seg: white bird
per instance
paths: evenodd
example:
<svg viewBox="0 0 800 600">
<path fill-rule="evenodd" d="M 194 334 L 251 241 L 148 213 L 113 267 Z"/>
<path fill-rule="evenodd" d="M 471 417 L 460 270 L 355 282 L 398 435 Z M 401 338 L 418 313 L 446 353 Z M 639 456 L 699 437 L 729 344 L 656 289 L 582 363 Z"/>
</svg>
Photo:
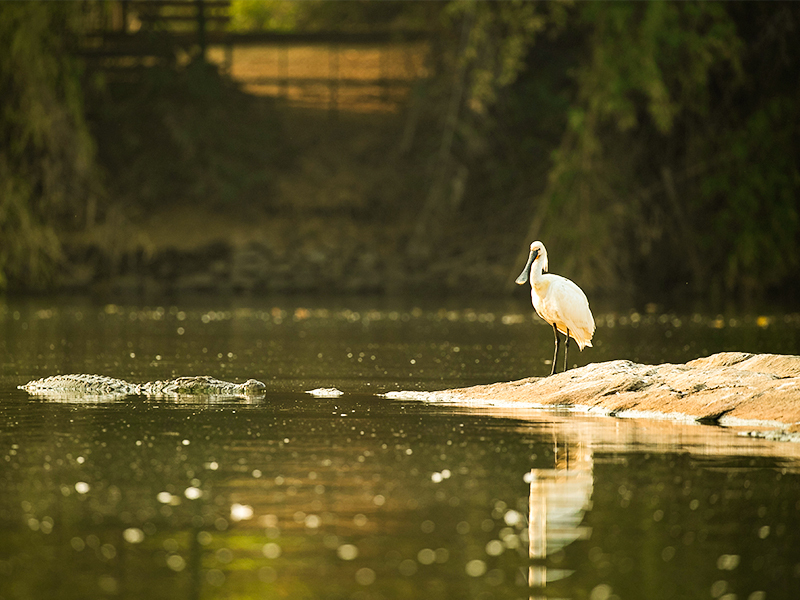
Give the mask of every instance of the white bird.
<svg viewBox="0 0 800 600">
<path fill-rule="evenodd" d="M 564 372 L 568 367 L 567 360 L 570 336 L 578 343 L 580 350 L 587 346 L 592 346 L 591 340 L 595 330 L 595 323 L 585 294 L 574 282 L 558 275 L 548 273 L 548 263 L 547 252 L 542 242 L 536 241 L 530 245 L 529 258 L 522 272 L 516 280 L 517 284 L 522 285 L 530 280 L 532 304 L 537 314 L 553 327 L 555 338 L 555 351 L 550 375 L 555 374 L 560 342 L 558 331 L 566 335 L 566 341 L 564 355 Z"/>
</svg>

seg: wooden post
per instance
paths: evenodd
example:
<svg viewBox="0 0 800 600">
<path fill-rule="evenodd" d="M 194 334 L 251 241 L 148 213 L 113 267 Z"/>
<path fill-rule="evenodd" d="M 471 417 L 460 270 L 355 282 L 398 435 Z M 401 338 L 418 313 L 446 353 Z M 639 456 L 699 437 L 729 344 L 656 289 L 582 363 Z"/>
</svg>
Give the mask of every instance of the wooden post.
<svg viewBox="0 0 800 600">
<path fill-rule="evenodd" d="M 200 56 L 202 61 L 205 62 L 206 56 L 206 35 L 205 37 L 206 22 L 204 10 L 204 4 L 203 0 L 196 0 L 198 29 L 198 41 L 200 49 Z"/>
<path fill-rule="evenodd" d="M 122 0 L 120 7 L 120 20 L 119 27 L 114 29 L 120 31 L 123 33 L 127 33 L 127 24 L 128 4 L 128 0 Z"/>
<path fill-rule="evenodd" d="M 379 51 L 379 74 L 380 96 L 380 101 L 387 104 L 389 100 L 388 77 L 387 71 L 389 69 L 387 64 L 388 60 L 386 55 L 387 49 L 386 45 L 381 45 Z"/>
<path fill-rule="evenodd" d="M 335 117 L 338 110 L 339 73 L 339 46 L 335 44 L 329 47 L 329 79 L 330 97 L 329 108 L 331 117 Z"/>
<path fill-rule="evenodd" d="M 289 93 L 288 85 L 289 73 L 289 49 L 288 45 L 280 45 L 277 50 L 278 52 L 280 85 L 281 89 L 281 94 L 284 100 L 288 101 Z"/>
</svg>

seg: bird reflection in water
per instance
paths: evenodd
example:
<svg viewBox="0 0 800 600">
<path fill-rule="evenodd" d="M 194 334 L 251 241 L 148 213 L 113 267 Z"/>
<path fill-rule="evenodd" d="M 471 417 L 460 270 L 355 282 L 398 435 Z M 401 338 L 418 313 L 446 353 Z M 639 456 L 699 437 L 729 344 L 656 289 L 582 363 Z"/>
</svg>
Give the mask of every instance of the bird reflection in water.
<svg viewBox="0 0 800 600">
<path fill-rule="evenodd" d="M 578 539 L 589 539 L 592 529 L 582 525 L 584 515 L 590 508 L 593 489 L 592 450 L 582 442 L 560 445 L 554 439 L 555 459 L 554 468 L 533 468 L 524 478 L 530 485 L 528 525 L 529 555 L 531 562 L 528 572 L 528 583 L 532 591 L 531 600 L 544 599 L 544 595 L 537 595 L 537 591 L 542 592 L 549 582 L 560 580 L 572 574 L 572 570 L 548 567 L 546 559 Z"/>
</svg>

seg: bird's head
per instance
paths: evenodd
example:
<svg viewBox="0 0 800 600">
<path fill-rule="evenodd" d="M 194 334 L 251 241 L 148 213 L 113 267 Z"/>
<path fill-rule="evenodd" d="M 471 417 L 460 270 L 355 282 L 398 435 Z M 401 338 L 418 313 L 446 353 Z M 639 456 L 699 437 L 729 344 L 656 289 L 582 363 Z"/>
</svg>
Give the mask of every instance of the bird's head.
<svg viewBox="0 0 800 600">
<path fill-rule="evenodd" d="M 548 272 L 548 259 L 547 252 L 544 245 L 541 241 L 534 241 L 529 248 L 534 255 L 534 260 L 539 260 L 542 265 L 542 272 Z"/>
<path fill-rule="evenodd" d="M 542 268 L 542 272 L 548 272 L 548 262 L 546 249 L 541 241 L 534 241 L 530 246 L 530 253 L 526 264 L 522 272 L 515 281 L 517 284 L 521 285 L 525 283 L 529 280 L 531 265 L 536 261 L 538 261 Z"/>
</svg>

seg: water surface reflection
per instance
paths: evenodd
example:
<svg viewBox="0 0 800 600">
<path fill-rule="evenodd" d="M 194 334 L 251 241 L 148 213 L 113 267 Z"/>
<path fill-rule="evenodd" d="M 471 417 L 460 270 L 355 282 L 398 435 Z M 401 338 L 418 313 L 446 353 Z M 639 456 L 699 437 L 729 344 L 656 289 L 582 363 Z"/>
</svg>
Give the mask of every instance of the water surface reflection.
<svg viewBox="0 0 800 600">
<path fill-rule="evenodd" d="M 800 581 L 800 483 L 796 460 L 781 455 L 782 445 L 743 439 L 710 427 L 655 424 L 656 432 L 636 423 L 555 415 L 502 418 L 359 396 L 323 400 L 288 394 L 257 404 L 234 403 L 211 406 L 132 400 L 88 407 L 19 400 L 4 404 L 2 525 L 5 539 L 0 556 L 0 596 L 44 598 L 126 597 L 395 598 L 510 598 L 533 597 L 707 598 L 715 590 L 745 598 L 792 598 Z"/>
<path fill-rule="evenodd" d="M 634 599 L 684 598 L 795 599 L 800 588 L 800 446 L 743 438 L 721 428 L 507 409 L 483 410 L 388 400 L 374 394 L 393 389 L 426 389 L 523 377 L 542 367 L 552 348 L 550 331 L 507 305 L 441 311 L 407 307 L 234 306 L 128 307 L 67 303 L 55 309 L 31 302 L 2 309 L 0 394 L 0 598 L 319 598 L 324 599 L 515 598 Z M 104 401 L 84 398 L 36 399 L 15 388 L 21 382 L 59 372 L 96 372 L 137 381 L 200 373 L 238 381 L 254 376 L 268 383 L 268 396 L 262 401 L 157 400 L 133 397 Z M 625 352 L 655 353 L 667 330 L 680 345 L 668 351 L 677 357 L 705 344 L 711 351 L 772 349 L 795 344 L 798 329 L 786 321 L 719 328 L 712 321 L 632 324 L 602 322 L 597 352 L 578 359 L 633 358 Z M 338 398 L 311 398 L 305 390 L 335 386 L 347 392 Z"/>
</svg>

